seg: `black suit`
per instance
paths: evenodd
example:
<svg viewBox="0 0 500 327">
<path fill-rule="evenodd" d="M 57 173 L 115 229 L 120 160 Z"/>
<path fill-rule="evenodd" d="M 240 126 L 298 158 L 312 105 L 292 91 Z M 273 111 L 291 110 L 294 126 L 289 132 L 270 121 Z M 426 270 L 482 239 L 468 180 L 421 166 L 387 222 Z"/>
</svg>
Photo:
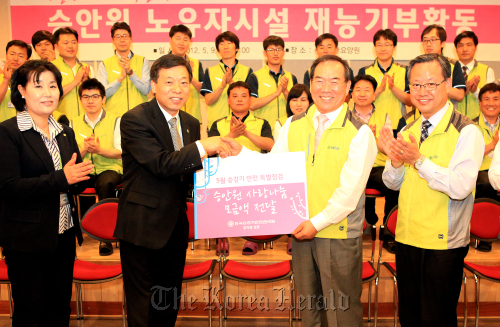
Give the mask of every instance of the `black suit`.
<svg viewBox="0 0 500 327">
<path fill-rule="evenodd" d="M 169 303 L 157 304 L 162 307 L 171 304 L 169 310 L 156 310 L 151 303 L 151 297 L 167 288 L 176 289 L 176 296 L 180 297 L 188 234 L 188 223 L 186 213 L 186 194 L 194 172 L 202 167 L 199 151 L 195 141 L 199 140 L 200 134 L 199 121 L 183 111 L 179 111 L 184 147 L 175 152 L 168 124 L 156 100 L 156 98 L 127 112 L 121 119 L 122 157 L 124 170 L 123 181 L 123 191 L 120 197 L 117 226 L 114 235 L 121 240 L 121 255 L 127 304 L 129 326 L 174 326 L 177 314 L 174 306 L 179 303 L 179 299 L 174 299 L 174 294 L 167 294 Z"/>
<path fill-rule="evenodd" d="M 15 117 L 0 124 L 0 193 L 1 203 L 0 226 L 0 244 L 3 248 L 13 290 L 13 297 L 16 304 L 13 322 L 14 326 L 68 326 L 69 322 L 71 291 L 75 250 L 75 233 L 80 244 L 83 240 L 76 211 L 72 213 L 74 227 L 63 234 L 59 234 L 60 192 L 67 193 L 72 208 L 75 208 L 72 195 L 77 194 L 85 189 L 86 183 L 69 185 L 62 169 L 56 171 L 51 157 L 39 133 L 32 129 L 21 132 L 17 125 L 17 118 Z M 73 153 L 77 153 L 77 163 L 82 161 L 72 129 L 63 125 L 63 132 L 56 136 L 63 167 L 70 160 Z"/>
</svg>

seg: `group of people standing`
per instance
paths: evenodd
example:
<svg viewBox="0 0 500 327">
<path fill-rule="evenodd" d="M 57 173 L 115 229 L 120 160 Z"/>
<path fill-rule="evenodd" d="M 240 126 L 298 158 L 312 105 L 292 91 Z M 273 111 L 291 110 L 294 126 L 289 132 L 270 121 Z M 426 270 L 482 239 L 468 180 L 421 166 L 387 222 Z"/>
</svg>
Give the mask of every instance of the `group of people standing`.
<svg viewBox="0 0 500 327">
<path fill-rule="evenodd" d="M 303 326 L 362 326 L 361 286 L 363 221 L 377 223 L 373 202 L 365 201 L 364 189 L 377 188 L 386 197 L 385 217 L 395 205 L 399 205 L 396 240 L 389 247 L 396 252 L 401 326 L 456 326 L 463 262 L 469 248 L 469 227 L 474 197 L 495 196 L 500 183 L 498 137 L 500 106 L 500 89 L 490 68 L 473 59 L 479 40 L 471 30 L 454 38 L 459 62 L 441 56 L 447 32 L 439 25 L 430 25 L 421 33 L 424 53 L 405 66 L 393 62 L 398 37 L 391 29 L 379 30 L 372 39 L 377 57 L 372 65 L 360 69 L 356 78 L 346 61 L 337 56 L 338 40 L 333 34 L 323 34 L 315 40 L 317 58 L 304 76 L 304 84 L 298 84 L 295 76 L 284 69 L 285 44 L 282 38 L 269 35 L 262 44 L 267 65 L 256 71 L 238 63 L 239 38 L 230 31 L 219 34 L 214 42 L 222 60 L 204 71 L 200 62 L 188 56 L 192 34 L 184 24 L 171 27 L 170 34 L 171 53 L 156 60 L 151 68 L 147 59 L 132 52 L 132 32 L 127 23 L 115 22 L 110 31 L 116 54 L 100 63 L 96 76 L 92 68 L 78 60 L 78 32 L 68 27 L 58 29 L 53 35 L 45 30 L 34 33 L 32 43 L 41 60 L 29 60 L 33 48 L 18 39 L 7 44 L 7 61 L 0 77 L 0 166 L 0 195 L 1 199 L 0 234 L 16 305 L 13 323 L 17 326 L 69 326 L 72 276 L 76 237 L 80 245 L 83 240 L 73 198 L 87 187 L 94 187 L 100 199 L 115 197 L 115 188 L 122 183 L 115 237 L 119 238 L 129 326 L 175 326 L 187 246 L 186 197 L 204 157 L 305 151 L 310 218 L 292 232 L 287 251 L 291 254 L 298 293 L 313 301 L 303 313 Z M 350 296 L 349 310 L 329 310 L 324 300 L 334 290 Z M 151 305 L 155 284 L 173 291 L 166 294 L 167 310 L 157 310 Z M 200 139 L 201 95 L 206 101 L 209 138 Z M 114 251 L 109 244 L 100 244 L 100 254 L 107 255 Z M 247 242 L 243 253 L 256 254 L 255 245 Z M 150 90 L 155 98 L 146 100 Z"/>
</svg>

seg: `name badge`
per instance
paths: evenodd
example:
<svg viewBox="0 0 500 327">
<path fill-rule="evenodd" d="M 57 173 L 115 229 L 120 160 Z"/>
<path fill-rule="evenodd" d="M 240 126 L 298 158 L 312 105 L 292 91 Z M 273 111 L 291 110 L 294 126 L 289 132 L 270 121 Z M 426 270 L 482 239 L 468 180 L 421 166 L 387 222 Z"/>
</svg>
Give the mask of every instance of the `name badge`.
<svg viewBox="0 0 500 327">
<path fill-rule="evenodd" d="M 63 207 L 69 204 L 69 202 L 68 195 L 65 193 L 61 193 L 60 196 L 60 207 Z"/>
<path fill-rule="evenodd" d="M 7 105 L 8 108 L 14 108 L 16 107 L 12 104 L 13 103 L 9 101 Z"/>
</svg>

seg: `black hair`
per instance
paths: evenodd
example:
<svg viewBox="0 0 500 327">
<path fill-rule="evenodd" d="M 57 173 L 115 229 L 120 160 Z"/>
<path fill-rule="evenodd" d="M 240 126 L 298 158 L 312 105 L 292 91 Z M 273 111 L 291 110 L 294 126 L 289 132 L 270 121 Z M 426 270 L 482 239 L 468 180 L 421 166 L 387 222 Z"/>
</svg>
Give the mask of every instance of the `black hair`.
<svg viewBox="0 0 500 327">
<path fill-rule="evenodd" d="M 344 76 L 346 84 L 350 79 L 350 71 L 349 66 L 346 61 L 345 61 L 341 58 L 335 55 L 325 55 L 316 59 L 313 63 L 311 67 L 310 75 L 311 83 L 314 78 L 315 70 L 318 64 L 328 61 L 336 61 L 342 64 L 344 68 Z"/>
<path fill-rule="evenodd" d="M 83 91 L 86 90 L 98 90 L 100 94 L 103 98 L 106 96 L 105 89 L 101 82 L 94 78 L 91 78 L 86 80 L 82 83 L 78 89 L 79 98 L 80 97 L 82 97 Z"/>
<path fill-rule="evenodd" d="M 57 29 L 54 33 L 53 36 L 53 38 L 54 44 L 58 43 L 61 34 L 62 35 L 73 34 L 78 42 L 78 32 L 72 28 L 70 27 L 65 27 Z"/>
<path fill-rule="evenodd" d="M 455 37 L 454 42 L 455 47 L 457 47 L 458 43 L 464 38 L 471 38 L 473 41 L 475 46 L 477 47 L 478 43 L 478 38 L 476 34 L 472 31 L 463 31 Z"/>
<path fill-rule="evenodd" d="M 27 84 L 31 81 L 39 83 L 39 78 L 42 73 L 49 70 L 55 77 L 60 94 L 59 100 L 63 96 L 62 77 L 58 68 L 53 64 L 45 60 L 28 60 L 26 62 L 13 72 L 10 85 L 11 89 L 11 101 L 18 112 L 26 110 L 26 102 L 19 90 L 19 85 L 26 89 Z"/>
<path fill-rule="evenodd" d="M 481 88 L 479 93 L 478 96 L 479 101 L 482 101 L 482 97 L 484 93 L 489 92 L 494 92 L 492 93 L 499 92 L 500 92 L 500 85 L 494 82 L 493 82 L 485 85 Z"/>
<path fill-rule="evenodd" d="M 422 43 L 423 41 L 424 35 L 426 35 L 432 32 L 432 30 L 436 29 L 437 31 L 437 33 L 441 42 L 445 42 L 447 38 L 447 34 L 445 30 L 441 25 L 433 24 L 428 26 L 422 31 L 421 38 Z"/>
<path fill-rule="evenodd" d="M 263 46 L 264 50 L 268 50 L 266 49 L 271 45 L 280 46 L 284 48 L 285 48 L 285 44 L 283 39 L 281 37 L 273 35 L 269 36 L 263 41 Z"/>
<path fill-rule="evenodd" d="M 189 82 L 191 82 L 193 77 L 192 70 L 191 66 L 189 61 L 188 61 L 183 58 L 173 54 L 167 54 L 157 59 L 153 64 L 151 68 L 150 76 L 151 80 L 157 83 L 159 75 L 161 69 L 168 69 L 179 66 L 184 66 L 188 70 L 189 76 Z"/>
<path fill-rule="evenodd" d="M 288 94 L 287 100 L 287 104 L 286 109 L 287 117 L 290 117 L 294 115 L 290 107 L 290 102 L 291 100 L 296 98 L 300 98 L 304 92 L 305 92 L 308 98 L 309 104 L 309 105 L 313 105 L 313 101 L 309 88 L 304 84 L 295 84 L 290 90 Z"/>
<path fill-rule="evenodd" d="M 46 40 L 50 42 L 53 46 L 54 45 L 53 36 L 49 31 L 43 30 L 39 30 L 33 34 L 31 41 L 32 41 L 32 46 L 34 47 L 39 43 L 42 41 Z"/>
<path fill-rule="evenodd" d="M 315 41 L 315 45 L 316 49 L 325 39 L 332 39 L 335 45 L 335 47 L 338 47 L 338 41 L 337 37 L 332 34 L 328 33 L 326 33 L 317 37 Z"/>
<path fill-rule="evenodd" d="M 219 44 L 223 41 L 229 41 L 235 44 L 236 50 L 239 50 L 239 43 L 240 43 L 239 39 L 236 34 L 230 31 L 227 31 L 220 34 L 216 37 L 215 43 L 217 51 L 219 51 Z"/>
<path fill-rule="evenodd" d="M 115 22 L 111 28 L 111 37 L 113 38 L 116 31 L 120 29 L 125 30 L 128 32 L 130 37 L 132 37 L 132 33 L 129 25 L 125 22 Z"/>
<path fill-rule="evenodd" d="M 440 65 L 443 78 L 446 80 L 451 77 L 451 66 L 447 58 L 442 55 L 433 53 L 431 54 L 426 54 L 418 56 L 411 61 L 408 67 L 407 76 L 409 81 L 411 76 L 411 71 L 415 64 L 430 62 L 436 62 Z"/>
<path fill-rule="evenodd" d="M 180 25 L 176 25 L 172 26 L 169 32 L 169 35 L 171 39 L 176 33 L 180 33 L 185 34 L 189 37 L 190 40 L 192 37 L 192 33 L 188 27 L 182 24 L 178 24 Z"/>
<path fill-rule="evenodd" d="M 393 42 L 393 46 L 397 46 L 397 36 L 395 32 L 390 29 L 379 29 L 375 34 L 373 38 L 373 44 L 376 45 L 376 42 L 382 38 L 389 40 Z"/>
<path fill-rule="evenodd" d="M 251 88 L 249 84 L 245 82 L 241 81 L 236 81 L 238 82 L 234 82 L 228 86 L 227 95 L 229 98 L 230 94 L 231 90 L 232 90 L 239 87 L 246 88 L 248 91 L 250 96 L 251 92 Z"/>
<path fill-rule="evenodd" d="M 27 53 L 27 60 L 31 57 L 32 53 L 32 47 L 25 42 L 21 40 L 12 40 L 8 42 L 6 48 L 6 52 L 8 52 L 9 48 L 13 46 L 17 46 L 23 48 L 25 48 Z"/>
<path fill-rule="evenodd" d="M 355 84 L 360 81 L 362 80 L 370 82 L 372 84 L 374 92 L 377 88 L 378 84 L 375 78 L 369 75 L 357 75 L 353 80 L 351 85 L 351 89 L 354 90 Z"/>
</svg>

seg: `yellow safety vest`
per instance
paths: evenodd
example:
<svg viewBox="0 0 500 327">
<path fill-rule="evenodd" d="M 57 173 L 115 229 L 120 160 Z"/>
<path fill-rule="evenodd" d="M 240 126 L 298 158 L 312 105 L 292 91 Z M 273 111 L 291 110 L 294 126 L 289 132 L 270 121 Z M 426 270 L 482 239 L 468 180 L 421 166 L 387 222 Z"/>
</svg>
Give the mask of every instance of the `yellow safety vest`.
<svg viewBox="0 0 500 327">
<path fill-rule="evenodd" d="M 196 88 L 191 83 L 189 97 L 183 109 L 185 111 L 194 117 L 199 120 L 200 124 L 202 123 L 202 119 L 200 101 L 200 95 Z M 192 63 L 192 67 L 193 79 L 199 80 L 199 60 L 189 57 L 186 58 Z"/>
<path fill-rule="evenodd" d="M 81 107 L 80 100 L 78 94 L 78 90 L 79 86 L 77 86 L 63 97 L 59 102 L 57 110 L 61 113 L 67 116 L 69 120 L 73 119 L 81 115 L 84 111 Z M 62 77 L 62 86 L 66 85 L 72 82 L 75 76 L 72 69 L 69 65 L 64 62 L 63 58 L 59 56 L 51 62 L 60 70 Z M 89 66 L 77 60 L 77 66 L 78 64 L 77 72 L 81 70 L 83 66 L 84 68 Z"/>
<path fill-rule="evenodd" d="M 249 112 L 249 116 L 245 119 L 244 123 L 246 124 L 246 130 L 256 135 L 261 136 L 262 127 L 264 123 L 264 119 L 259 118 L 254 116 L 253 112 Z M 227 116 L 216 121 L 218 131 L 221 136 L 225 136 L 230 132 L 231 120 L 232 115 Z M 256 151 L 260 152 L 262 150 L 256 146 L 246 137 L 241 135 L 235 139 L 241 144 L 252 151 Z"/>
<path fill-rule="evenodd" d="M 464 114 L 471 119 L 476 118 L 481 113 L 480 106 L 478 101 L 472 92 L 469 92 L 462 101 L 458 103 L 458 111 Z M 478 86 L 478 90 L 479 90 L 486 85 L 487 77 L 488 66 L 477 62 L 478 61 L 474 60 L 474 65 L 473 69 L 469 72 L 468 76 L 467 81 L 471 80 L 474 76 L 480 76 L 480 80 Z"/>
<path fill-rule="evenodd" d="M 225 88 L 222 92 L 218 100 L 210 106 L 207 106 L 208 130 L 216 120 L 229 116 L 230 112 L 229 106 L 227 100 L 227 89 L 230 87 L 227 84 Z M 222 78 L 224 77 L 226 69 L 224 64 L 221 61 L 218 65 L 208 68 L 209 76 L 212 87 L 212 91 L 216 89 L 222 84 Z M 233 71 L 233 82 L 242 81 L 246 81 L 250 68 L 237 63 Z"/>
<path fill-rule="evenodd" d="M 485 145 L 487 145 L 492 142 L 494 136 L 486 125 L 484 121 L 484 118 L 482 113 L 480 113 L 480 116 L 473 120 L 478 126 L 482 134 L 484 139 Z M 489 154 L 484 156 L 483 159 L 481 166 L 479 170 L 480 171 L 489 170 L 492 162 L 493 155 L 493 151 Z M 499 124 L 496 129 L 497 131 L 500 130 L 500 124 Z"/>
<path fill-rule="evenodd" d="M 277 99 L 273 100 L 263 107 L 254 111 L 255 115 L 268 121 L 268 122 L 272 122 L 282 117 L 287 117 L 286 110 L 287 101 L 282 92 Z M 257 78 L 258 86 L 258 95 L 260 99 L 276 92 L 278 85 L 271 73 L 268 65 L 267 65 L 254 73 Z M 282 69 L 282 71 L 279 80 L 283 77 L 288 77 L 288 84 L 287 89 L 290 90 L 293 86 L 292 74 Z M 274 130 L 274 126 L 270 127 Z"/>
<path fill-rule="evenodd" d="M 351 141 L 364 123 L 349 110 L 345 102 L 340 113 L 333 123 L 324 131 L 317 149 L 314 152 L 314 144 L 315 132 L 313 119 L 316 109 L 315 105 L 311 106 L 307 112 L 293 116 L 288 133 L 288 146 L 290 152 L 305 151 L 309 213 L 309 218 L 316 216 L 324 209 L 335 190 L 340 186 L 340 173 L 348 158 Z M 364 193 L 357 207 L 350 215 L 337 224 L 329 226 L 318 232 L 316 237 L 321 238 L 343 239 L 359 237 L 362 233 L 364 217 Z"/>
<path fill-rule="evenodd" d="M 109 112 L 121 116 L 129 110 L 147 101 L 147 95 L 144 95 L 137 89 L 128 76 L 127 75 L 117 90 L 114 94 L 106 99 L 105 109 Z M 116 54 L 103 61 L 103 63 L 106 69 L 108 79 L 108 83 L 111 83 L 117 79 L 120 75 L 122 68 L 119 64 L 119 58 Z M 132 53 L 132 57 L 130 59 L 130 67 L 139 78 L 141 78 L 144 61 L 144 57 L 136 55 Z"/>
<path fill-rule="evenodd" d="M 11 95 L 10 84 L 5 95 L 4 99 L 0 105 L 0 122 L 2 122 L 6 120 L 16 116 L 17 112 L 14 106 L 11 102 Z M 0 74 L 0 83 L 2 83 L 4 79 L 4 74 Z"/>
<path fill-rule="evenodd" d="M 93 134 L 99 138 L 101 148 L 110 149 L 114 148 L 114 132 L 117 121 L 119 117 L 118 115 L 103 110 L 103 112 L 100 120 L 93 129 L 90 126 L 84 119 L 85 115 L 82 115 L 71 121 L 71 125 L 75 133 L 75 138 L 80 149 L 84 148 L 84 139 L 83 134 L 87 137 Z M 98 175 L 105 171 L 110 170 L 115 171 L 120 174 L 123 174 L 122 161 L 118 159 L 112 159 L 96 154 L 87 153 L 83 160 L 86 161 L 91 160 L 94 166 L 95 166 L 92 174 Z"/>
</svg>

